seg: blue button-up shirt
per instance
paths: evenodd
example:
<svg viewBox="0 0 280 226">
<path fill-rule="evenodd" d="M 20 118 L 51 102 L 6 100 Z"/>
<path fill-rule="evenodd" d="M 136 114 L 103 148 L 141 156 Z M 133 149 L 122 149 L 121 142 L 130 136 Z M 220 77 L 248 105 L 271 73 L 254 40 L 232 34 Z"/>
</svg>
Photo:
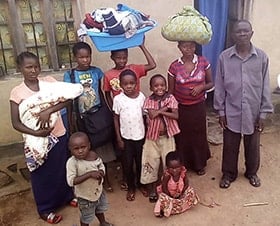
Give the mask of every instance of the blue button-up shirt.
<svg viewBox="0 0 280 226">
<path fill-rule="evenodd" d="M 263 51 L 251 45 L 251 52 L 245 59 L 241 58 L 238 54 L 235 46 L 229 48 L 225 50 L 220 54 L 216 72 L 214 100 L 214 108 L 218 111 L 220 116 L 226 116 L 228 128 L 233 132 L 245 134 L 252 134 L 254 131 L 256 121 L 260 118 L 264 119 L 267 113 L 270 113 L 274 110 L 271 102 L 271 93 L 269 84 L 268 57 Z"/>
</svg>

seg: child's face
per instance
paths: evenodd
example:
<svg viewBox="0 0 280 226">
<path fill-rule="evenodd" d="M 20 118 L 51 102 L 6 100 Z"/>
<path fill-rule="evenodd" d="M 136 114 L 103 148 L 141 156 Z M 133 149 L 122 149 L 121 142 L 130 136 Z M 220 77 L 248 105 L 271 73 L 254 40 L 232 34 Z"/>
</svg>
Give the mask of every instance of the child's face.
<svg viewBox="0 0 280 226">
<path fill-rule="evenodd" d="M 76 55 L 75 58 L 77 62 L 78 66 L 77 65 L 77 69 L 82 70 L 86 70 L 90 67 L 91 61 L 91 56 L 90 52 L 86 49 L 81 49 L 79 50 L 78 50 Z"/>
<path fill-rule="evenodd" d="M 24 80 L 30 81 L 35 80 L 37 80 L 38 76 L 39 75 L 41 70 L 40 65 L 37 59 L 33 58 L 25 58 L 20 66 L 20 70 L 24 77 Z"/>
<path fill-rule="evenodd" d="M 126 75 L 122 77 L 120 81 L 120 85 L 123 90 L 124 93 L 128 96 L 133 96 L 135 94 L 136 90 L 136 86 L 137 82 L 135 77 L 132 75 Z"/>
<path fill-rule="evenodd" d="M 166 92 L 167 87 L 166 86 L 166 82 L 163 78 L 159 77 L 157 77 L 153 79 L 150 89 L 156 96 L 163 96 Z"/>
<path fill-rule="evenodd" d="M 126 65 L 128 60 L 128 53 L 125 51 L 118 51 L 120 52 L 115 52 L 112 56 L 111 54 L 111 59 L 113 60 L 115 64 L 115 68 L 119 70 L 123 69 Z"/>
<path fill-rule="evenodd" d="M 73 156 L 78 159 L 86 159 L 87 155 L 88 156 L 90 149 L 90 144 L 89 140 L 85 137 L 81 137 L 83 136 L 79 137 L 75 137 L 74 139 L 70 140 L 69 145 L 69 149 L 70 149 Z"/>
<path fill-rule="evenodd" d="M 182 168 L 182 165 L 180 161 L 176 160 L 171 160 L 168 165 L 167 168 L 168 172 L 174 177 L 179 176 L 181 172 Z"/>
</svg>

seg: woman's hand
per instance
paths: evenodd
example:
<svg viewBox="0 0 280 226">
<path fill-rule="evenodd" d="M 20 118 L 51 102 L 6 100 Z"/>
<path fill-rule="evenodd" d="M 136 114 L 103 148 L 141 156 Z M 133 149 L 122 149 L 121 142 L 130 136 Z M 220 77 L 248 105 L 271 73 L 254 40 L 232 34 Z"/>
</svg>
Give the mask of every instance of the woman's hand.
<svg viewBox="0 0 280 226">
<path fill-rule="evenodd" d="M 54 128 L 43 128 L 45 129 L 41 129 L 34 131 L 34 135 L 33 133 L 32 135 L 40 137 L 45 137 L 49 135 L 53 129 Z"/>
<path fill-rule="evenodd" d="M 200 85 L 193 87 L 191 90 L 191 94 L 192 96 L 196 96 L 200 94 L 204 89 L 204 85 Z"/>
<path fill-rule="evenodd" d="M 50 126 L 49 122 L 50 118 L 50 113 L 47 108 L 46 110 L 44 110 L 39 113 L 38 114 L 38 120 L 36 126 L 38 126 L 39 125 L 41 129 L 48 129 Z"/>
</svg>

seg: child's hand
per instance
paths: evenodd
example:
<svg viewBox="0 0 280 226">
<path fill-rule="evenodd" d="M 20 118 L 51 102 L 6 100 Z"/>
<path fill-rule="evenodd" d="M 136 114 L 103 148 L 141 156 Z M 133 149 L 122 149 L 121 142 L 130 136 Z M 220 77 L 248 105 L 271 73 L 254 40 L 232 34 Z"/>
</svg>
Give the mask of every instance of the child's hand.
<svg viewBox="0 0 280 226">
<path fill-rule="evenodd" d="M 124 150 L 124 143 L 122 139 L 118 139 L 117 141 L 117 145 L 120 150 Z"/>
<path fill-rule="evenodd" d="M 162 108 L 158 110 L 158 114 L 163 114 L 161 113 L 166 112 L 170 109 L 167 107 L 162 107 Z"/>
<path fill-rule="evenodd" d="M 97 171 L 101 173 L 100 174 L 103 178 L 105 175 L 103 171 L 104 170 L 102 170 Z"/>
<path fill-rule="evenodd" d="M 93 178 L 98 180 L 99 184 L 101 183 L 103 176 L 100 171 L 91 171 L 90 176 Z"/>
<path fill-rule="evenodd" d="M 151 109 L 148 110 L 149 117 L 150 119 L 154 119 L 155 118 L 159 115 L 159 111 Z"/>
</svg>

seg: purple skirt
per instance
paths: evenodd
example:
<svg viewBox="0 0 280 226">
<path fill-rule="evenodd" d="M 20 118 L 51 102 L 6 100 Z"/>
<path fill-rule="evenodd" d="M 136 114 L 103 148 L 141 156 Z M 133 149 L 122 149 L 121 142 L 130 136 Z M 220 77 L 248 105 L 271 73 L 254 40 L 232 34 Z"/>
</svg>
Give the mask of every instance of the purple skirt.
<svg viewBox="0 0 280 226">
<path fill-rule="evenodd" d="M 37 169 L 31 173 L 31 183 L 35 201 L 37 206 L 37 210 L 39 214 L 47 214 L 54 211 L 58 208 L 70 202 L 74 198 L 73 189 L 68 186 L 66 179 L 66 162 L 70 155 L 70 153 L 67 147 L 67 136 L 65 135 L 60 137 L 59 136 L 59 141 L 51 150 L 48 155 L 48 157 L 44 164 Z"/>
</svg>

